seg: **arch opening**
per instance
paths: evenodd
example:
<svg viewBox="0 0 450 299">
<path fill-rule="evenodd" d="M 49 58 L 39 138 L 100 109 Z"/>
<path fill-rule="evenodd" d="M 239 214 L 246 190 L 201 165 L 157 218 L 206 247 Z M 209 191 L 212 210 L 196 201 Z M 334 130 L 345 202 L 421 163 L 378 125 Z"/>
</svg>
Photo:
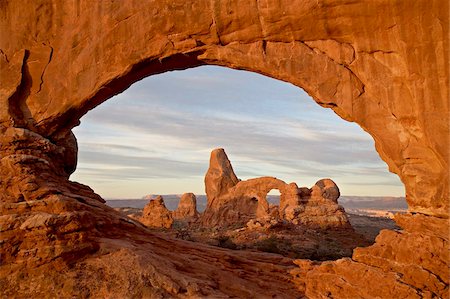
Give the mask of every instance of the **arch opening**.
<svg viewBox="0 0 450 299">
<path fill-rule="evenodd" d="M 278 206 L 280 205 L 280 198 L 281 194 L 280 190 L 276 189 L 271 189 L 267 195 L 267 197 L 268 203 L 273 205 Z"/>
<path fill-rule="evenodd" d="M 142 208 L 146 201 L 138 201 L 141 197 L 151 198 L 148 193 L 162 194 L 168 210 L 173 211 L 177 208 L 179 197 L 171 194 L 190 192 L 196 193 L 199 213 L 206 205 L 206 197 L 203 192 L 203 175 L 207 166 L 207 154 L 213 147 L 222 146 L 238 157 L 237 173 L 245 173 L 243 179 L 265 175 L 276 175 L 288 181 L 294 181 L 304 186 L 311 186 L 321 177 L 335 177 L 332 171 L 341 170 L 350 171 L 349 162 L 357 161 L 356 165 L 362 165 L 366 154 L 373 151 L 372 144 L 360 146 L 370 138 L 355 132 L 361 132 L 360 128 L 355 126 L 346 131 L 341 127 L 342 123 L 337 125 L 328 119 L 335 116 L 332 112 L 321 118 L 320 113 L 324 110 L 319 107 L 297 88 L 278 81 L 268 84 L 268 77 L 223 68 L 203 67 L 177 72 L 173 72 L 151 77 L 156 82 L 143 84 L 145 80 L 135 84 L 139 87 L 128 96 L 126 92 L 100 106 L 85 117 L 94 123 L 76 128 L 75 132 L 79 138 L 80 156 L 79 170 L 85 171 L 86 178 L 95 178 L 94 184 L 89 183 L 96 190 L 108 190 L 109 194 L 98 192 L 106 199 L 134 199 L 130 204 Z M 255 199 L 255 213 L 262 200 L 267 204 L 266 214 L 273 217 L 279 213 L 280 199 L 280 189 L 269 188 L 249 198 L 250 204 Z M 350 144 L 350 149 L 355 151 L 356 157 L 337 163 L 332 159 L 348 156 L 348 142 L 353 138 L 357 141 Z M 112 196 L 113 192 L 127 187 L 135 193 Z M 344 140 L 334 145 L 332 138 L 339 130 Z M 335 180 L 346 188 L 349 174 Z M 368 161 L 384 166 L 375 153 Z M 322 169 L 309 178 L 303 175 L 312 169 Z M 181 189 L 171 190 L 183 181 L 185 185 Z M 74 178 L 83 182 L 82 176 L 77 171 Z M 375 167 L 371 164 L 361 172 L 368 172 Z M 207 135 L 197 136 L 192 133 L 199 131 Z M 361 180 L 360 171 L 352 178 Z M 117 206 L 118 202 L 108 200 L 108 204 Z M 287 149 L 279 153 L 275 152 L 279 147 Z M 194 189 L 188 185 L 195 182 L 198 186 Z M 302 150 L 297 149 L 296 143 L 302 145 Z M 254 93 L 258 89 L 262 89 L 262 94 Z M 313 127 L 319 127 L 322 131 L 314 131 Z M 153 186 L 163 186 L 158 190 L 148 185 Z M 308 111 L 310 118 L 306 115 L 301 111 Z M 249 80 L 256 76 L 256 83 Z M 257 111 L 258 117 L 250 117 Z M 298 156 L 303 150 L 305 157 Z M 324 134 L 327 128 L 333 131 Z M 217 141 L 213 136 L 222 136 Z M 172 156 L 183 159 L 168 159 Z M 238 90 L 238 94 L 233 94 L 232 90 Z M 174 173 L 176 169 L 181 170 L 179 174 Z M 244 103 L 249 97 L 251 103 Z M 223 134 L 228 130 L 232 134 Z M 299 170 L 296 176 L 291 175 Z M 321 254 L 329 257 L 333 255 Z"/>
</svg>

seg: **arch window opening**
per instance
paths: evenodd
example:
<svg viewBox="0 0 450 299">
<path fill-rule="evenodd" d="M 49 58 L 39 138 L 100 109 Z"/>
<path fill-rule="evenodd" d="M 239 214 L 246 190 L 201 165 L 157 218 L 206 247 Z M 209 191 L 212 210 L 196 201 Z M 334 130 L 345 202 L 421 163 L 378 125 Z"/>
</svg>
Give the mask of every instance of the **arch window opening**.
<svg viewBox="0 0 450 299">
<path fill-rule="evenodd" d="M 275 206 L 279 206 L 280 204 L 280 196 L 281 194 L 279 190 L 277 189 L 272 189 L 267 195 L 267 199 L 268 203 L 273 205 Z"/>
<path fill-rule="evenodd" d="M 268 194 L 267 192 L 266 199 L 267 200 L 269 207 L 269 215 L 273 216 L 281 214 L 280 213 L 280 198 L 281 194 L 280 190 L 276 189 L 271 189 Z"/>
<path fill-rule="evenodd" d="M 79 144 L 78 169 L 70 179 L 87 184 L 107 200 L 107 204 L 139 220 L 143 215 L 145 206 L 158 195 L 162 195 L 164 205 L 154 202 L 154 213 L 149 214 L 153 220 L 164 215 L 164 223 L 171 223 L 172 230 L 162 227 L 169 235 L 195 241 L 201 241 L 232 249 L 254 249 L 282 254 L 290 257 L 324 260 L 349 256 L 353 247 L 370 245 L 381 228 L 393 228 L 392 214 L 406 209 L 403 186 L 397 176 L 388 172 L 387 167 L 375 152 L 372 138 L 355 124 L 343 121 L 332 110 L 320 108 L 301 88 L 254 73 L 212 66 L 202 66 L 182 71 L 176 71 L 155 75 L 135 83 L 127 90 L 107 101 L 83 117 L 80 126 L 73 129 Z M 272 188 L 266 196 L 268 207 L 259 207 L 258 195 L 244 198 L 257 209 L 262 210 L 269 220 L 253 219 L 223 228 L 202 226 L 202 217 L 208 205 L 204 181 L 211 153 L 214 148 L 225 148 L 237 177 L 242 181 L 260 177 L 273 176 L 285 182 L 298 184 L 298 194 L 291 198 L 292 202 L 298 201 L 303 204 L 290 210 L 280 204 L 280 190 Z M 348 230 L 312 228 L 307 220 L 317 210 L 331 204 L 317 184 L 323 178 L 330 178 L 338 185 L 341 194 L 336 203 L 344 207 L 355 233 L 348 235 Z M 237 201 L 225 209 L 221 217 L 239 217 L 241 203 Z M 188 231 L 192 227 L 202 227 L 204 234 L 194 230 Z M 186 193 L 195 193 L 195 201 L 191 196 L 181 197 Z M 190 219 L 181 218 L 188 214 Z"/>
</svg>

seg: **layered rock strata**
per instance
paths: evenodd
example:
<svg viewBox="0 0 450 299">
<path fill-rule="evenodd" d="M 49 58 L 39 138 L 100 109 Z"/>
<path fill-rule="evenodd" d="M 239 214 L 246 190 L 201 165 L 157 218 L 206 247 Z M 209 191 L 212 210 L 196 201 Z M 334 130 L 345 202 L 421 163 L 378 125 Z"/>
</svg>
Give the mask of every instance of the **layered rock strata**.
<svg viewBox="0 0 450 299">
<path fill-rule="evenodd" d="M 446 298 L 449 291 L 448 279 L 449 243 L 449 235 L 448 220 L 417 214 L 407 214 L 405 215 L 396 215 L 396 222 L 405 230 L 399 231 L 383 230 L 378 236 L 374 245 L 366 248 L 356 248 L 351 259 L 346 258 L 333 262 L 325 262 L 319 263 L 306 260 L 298 260 L 294 262 L 300 267 L 291 271 L 300 291 L 310 298 L 321 298 L 326 291 L 327 296 L 335 298 L 372 298 L 376 297 L 387 298 Z M 423 259 L 427 256 L 432 258 Z M 370 284 L 365 283 L 370 280 Z"/>
<path fill-rule="evenodd" d="M 71 297 L 83 288 L 85 296 L 187 296 L 195 293 L 204 296 L 261 297 L 278 294 L 285 297 L 296 297 L 302 290 L 314 297 L 335 296 L 352 297 L 448 296 L 449 260 L 442 248 L 448 248 L 449 188 L 449 71 L 449 2 L 444 0 L 388 1 L 326 1 L 251 2 L 245 1 L 142 1 L 128 2 L 35 0 L 26 2 L 7 0 L 0 5 L 0 167 L 1 257 L 0 276 L 3 294 L 7 297 L 43 297 L 56 292 L 61 296 Z M 205 65 L 214 64 L 256 72 L 289 82 L 306 90 L 319 105 L 333 109 L 342 118 L 357 123 L 374 138 L 376 149 L 391 171 L 398 174 L 404 184 L 410 215 L 396 219 L 403 231 L 382 233 L 374 246 L 363 250 L 364 257 L 355 253 L 353 259 L 315 265 L 299 263 L 304 282 L 298 281 L 299 291 L 294 295 L 284 273 L 283 261 L 247 255 L 241 258 L 233 254 L 157 237 L 102 204 L 100 197 L 87 187 L 68 181 L 76 166 L 77 145 L 71 131 L 85 113 L 144 77 L 163 72 Z M 190 265 L 190 271 L 179 270 L 180 265 Z M 122 269 L 135 269 L 133 276 Z"/>
<path fill-rule="evenodd" d="M 150 231 L 137 221 L 131 219 L 95 200 L 83 202 L 76 198 L 55 194 L 44 199 L 17 203 L 0 203 L 0 234 L 1 238 L 0 249 L 0 293 L 3 298 L 98 298 L 105 297 L 130 298 L 224 298 L 228 297 L 247 298 L 254 296 L 261 298 L 296 298 L 298 292 L 290 280 L 289 271 L 293 269 L 292 259 L 267 254 L 230 252 L 226 250 L 196 243 L 171 239 Z"/>
</svg>

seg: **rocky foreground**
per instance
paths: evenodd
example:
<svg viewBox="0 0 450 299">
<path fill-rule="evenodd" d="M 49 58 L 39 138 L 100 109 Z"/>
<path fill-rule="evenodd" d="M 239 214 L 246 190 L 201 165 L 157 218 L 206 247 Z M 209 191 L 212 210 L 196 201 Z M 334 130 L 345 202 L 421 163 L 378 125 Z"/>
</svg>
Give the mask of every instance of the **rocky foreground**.
<svg viewBox="0 0 450 299">
<path fill-rule="evenodd" d="M 333 260 L 344 257 L 351 257 L 354 247 L 365 247 L 373 244 L 377 235 L 384 229 L 399 229 L 395 222 L 387 217 L 378 217 L 347 214 L 353 230 L 330 230 L 312 229 L 294 225 L 288 225 L 281 223 L 263 223 L 256 221 L 251 221 L 246 225 L 241 223 L 229 228 L 207 228 L 182 221 L 175 220 L 170 228 L 160 228 L 153 226 L 148 227 L 151 231 L 162 233 L 169 237 L 235 250 L 247 250 L 276 253 L 287 257 L 317 260 Z M 128 207 L 116 207 L 115 210 L 135 219 L 141 218 L 143 209 Z"/>
<path fill-rule="evenodd" d="M 142 298 L 186 298 L 199 297 L 226 298 L 231 297 L 248 298 L 256 296 L 260 298 L 298 298 L 299 294 L 290 279 L 289 271 L 295 267 L 291 259 L 271 254 L 233 251 L 191 242 L 172 239 L 149 230 L 140 224 L 99 203 L 87 200 L 83 203 L 78 200 L 52 198 L 47 200 L 25 203 L 20 206 L 22 215 L 32 215 L 25 218 L 18 217 L 8 206 L 2 205 L 2 263 L 0 269 L 0 281 L 3 297 L 12 298 L 39 298 L 105 297 L 126 298 L 136 297 Z M 53 213 L 46 212 L 49 207 Z"/>
<path fill-rule="evenodd" d="M 374 243 L 375 238 L 382 229 L 398 229 L 394 221 L 388 218 L 379 218 L 349 214 L 349 221 L 354 229 L 324 229 L 310 228 L 276 221 L 270 222 L 251 220 L 247 223 L 237 223 L 233 226 L 208 228 L 195 223 L 188 223 L 184 221 L 174 220 L 170 227 L 161 227 L 149 226 L 150 230 L 175 238 L 235 250 L 245 250 L 275 253 L 291 258 L 298 258 L 316 260 L 334 260 L 344 257 L 351 257 L 354 248 L 368 246 Z M 136 219 L 141 218 L 143 209 L 124 207 L 115 209 L 123 214 Z"/>
</svg>

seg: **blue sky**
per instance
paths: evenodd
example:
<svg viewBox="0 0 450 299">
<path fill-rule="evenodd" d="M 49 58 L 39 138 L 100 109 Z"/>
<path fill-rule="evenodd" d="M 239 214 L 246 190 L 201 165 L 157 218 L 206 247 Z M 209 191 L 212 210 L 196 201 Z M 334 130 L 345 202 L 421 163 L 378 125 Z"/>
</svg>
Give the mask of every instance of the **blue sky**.
<svg viewBox="0 0 450 299">
<path fill-rule="evenodd" d="M 147 194 L 169 194 L 189 192 L 204 194 L 204 175 L 208 167 L 210 150 L 220 147 L 225 149 L 239 178 L 244 179 L 262 176 L 275 176 L 287 182 L 295 182 L 300 186 L 310 187 L 320 178 L 331 178 L 339 185 L 342 195 L 381 196 L 404 196 L 404 188 L 397 176 L 388 172 L 387 166 L 379 157 L 375 150 L 372 138 L 357 125 L 342 120 L 330 109 L 325 109 L 316 104 L 303 90 L 290 84 L 253 73 L 212 66 L 204 66 L 193 69 L 170 72 L 149 77 L 134 84 L 124 92 L 110 99 L 84 116 L 79 127 L 73 129 L 79 144 L 78 168 L 71 179 L 88 185 L 105 198 L 139 198 Z"/>
</svg>

